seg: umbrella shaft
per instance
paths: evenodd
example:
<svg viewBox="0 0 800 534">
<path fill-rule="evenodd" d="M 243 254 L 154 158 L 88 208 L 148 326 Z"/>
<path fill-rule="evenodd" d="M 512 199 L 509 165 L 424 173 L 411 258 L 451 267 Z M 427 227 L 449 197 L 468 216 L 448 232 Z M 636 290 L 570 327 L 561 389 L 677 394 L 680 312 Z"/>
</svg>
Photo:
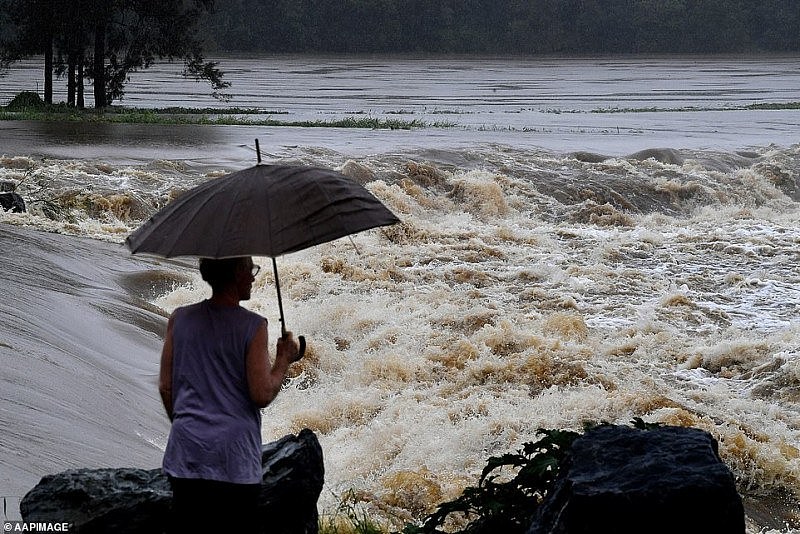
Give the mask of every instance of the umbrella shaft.
<svg viewBox="0 0 800 534">
<path fill-rule="evenodd" d="M 278 274 L 277 268 L 277 264 L 275 259 L 273 256 L 272 260 L 274 275 L 276 289 L 277 293 L 278 305 L 279 309 L 281 326 L 281 330 L 282 336 L 285 335 L 286 331 L 284 315 Z"/>
</svg>

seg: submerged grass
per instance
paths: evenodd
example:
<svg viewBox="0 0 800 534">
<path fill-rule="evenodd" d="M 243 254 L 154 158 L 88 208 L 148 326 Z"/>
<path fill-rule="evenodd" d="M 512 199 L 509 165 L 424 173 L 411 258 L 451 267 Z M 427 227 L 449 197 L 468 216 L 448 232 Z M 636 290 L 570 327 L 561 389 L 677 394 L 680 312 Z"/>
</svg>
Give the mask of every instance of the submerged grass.
<svg viewBox="0 0 800 534">
<path fill-rule="evenodd" d="M 787 103 L 765 103 L 753 104 L 746 106 L 746 109 L 751 110 L 795 110 L 800 109 L 800 102 L 789 102 Z"/>
<path fill-rule="evenodd" d="M 429 123 L 419 120 L 382 119 L 369 117 L 306 121 L 287 121 L 270 118 L 262 119 L 245 118 L 235 114 L 220 114 L 216 113 L 212 116 L 181 113 L 177 114 L 168 114 L 145 110 L 108 113 L 85 112 L 17 111 L 0 111 L 0 120 L 62 121 L 69 122 L 110 123 L 158 124 L 167 125 L 230 125 L 263 126 L 320 127 L 406 130 L 429 127 L 452 127 L 456 124 L 443 122 Z"/>
<path fill-rule="evenodd" d="M 156 113 L 163 114 L 206 114 L 229 115 L 246 115 L 250 114 L 273 115 L 288 114 L 288 111 L 265 110 L 256 108 L 199 108 L 177 107 L 168 107 L 164 108 L 155 108 L 146 110 Z M 133 108 L 110 108 L 110 112 L 129 112 Z"/>
<path fill-rule="evenodd" d="M 155 124 L 170 125 L 234 125 L 257 126 L 281 126 L 315 128 L 323 127 L 404 130 L 430 127 L 437 128 L 456 127 L 456 122 L 438 122 L 429 123 L 418 119 L 406 120 L 369 117 L 349 117 L 341 119 L 293 121 L 275 119 L 272 115 L 287 115 L 287 111 L 270 111 L 248 108 L 229 108 L 225 109 L 205 108 L 189 108 L 177 107 L 150 109 L 132 108 L 109 108 L 103 111 L 89 110 L 81 110 L 63 105 L 42 105 L 27 107 L 0 107 L 0 120 L 17 120 L 104 123 Z M 248 115 L 265 115 L 267 118 L 253 118 Z"/>
<path fill-rule="evenodd" d="M 800 102 L 787 102 L 783 103 L 757 103 L 741 106 L 717 107 L 700 107 L 662 108 L 657 107 L 635 108 L 601 108 L 592 110 L 589 112 L 600 114 L 629 113 L 664 112 L 690 112 L 713 111 L 731 111 L 754 110 L 800 110 Z"/>
</svg>

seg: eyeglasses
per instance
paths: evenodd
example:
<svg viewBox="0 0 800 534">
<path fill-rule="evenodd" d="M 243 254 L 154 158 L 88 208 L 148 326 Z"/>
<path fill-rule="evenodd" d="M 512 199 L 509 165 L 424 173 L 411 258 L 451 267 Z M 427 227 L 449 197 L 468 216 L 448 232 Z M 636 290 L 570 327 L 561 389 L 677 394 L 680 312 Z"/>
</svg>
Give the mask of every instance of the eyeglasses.
<svg viewBox="0 0 800 534">
<path fill-rule="evenodd" d="M 253 265 L 251 268 L 251 276 L 254 277 L 260 272 L 261 267 L 258 265 Z"/>
</svg>

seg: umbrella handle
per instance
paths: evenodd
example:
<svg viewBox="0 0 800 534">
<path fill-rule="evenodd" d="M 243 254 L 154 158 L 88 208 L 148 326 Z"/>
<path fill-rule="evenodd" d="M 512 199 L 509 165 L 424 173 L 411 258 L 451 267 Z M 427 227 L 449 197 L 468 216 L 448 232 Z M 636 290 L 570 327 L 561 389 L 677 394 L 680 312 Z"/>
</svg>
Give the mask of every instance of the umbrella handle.
<svg viewBox="0 0 800 534">
<path fill-rule="evenodd" d="M 281 329 L 282 336 L 286 335 L 285 321 L 280 290 L 280 286 L 279 281 L 276 261 L 274 257 L 272 259 L 275 282 L 277 293 L 278 303 L 280 315 Z M 306 348 L 306 341 L 304 336 L 300 335 L 298 338 L 299 344 L 299 349 L 297 361 L 299 361 L 304 355 Z"/>
</svg>

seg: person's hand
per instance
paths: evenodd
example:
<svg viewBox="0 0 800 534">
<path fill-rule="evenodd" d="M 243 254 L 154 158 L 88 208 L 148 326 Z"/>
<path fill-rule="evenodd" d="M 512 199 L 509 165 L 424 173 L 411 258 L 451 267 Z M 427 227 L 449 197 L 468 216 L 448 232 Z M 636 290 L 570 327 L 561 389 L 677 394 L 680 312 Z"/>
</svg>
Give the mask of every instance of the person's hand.
<svg viewBox="0 0 800 534">
<path fill-rule="evenodd" d="M 294 338 L 292 332 L 287 331 L 283 336 L 278 339 L 276 353 L 277 351 L 277 357 L 286 359 L 290 364 L 300 360 L 302 356 L 298 342 Z"/>
</svg>

